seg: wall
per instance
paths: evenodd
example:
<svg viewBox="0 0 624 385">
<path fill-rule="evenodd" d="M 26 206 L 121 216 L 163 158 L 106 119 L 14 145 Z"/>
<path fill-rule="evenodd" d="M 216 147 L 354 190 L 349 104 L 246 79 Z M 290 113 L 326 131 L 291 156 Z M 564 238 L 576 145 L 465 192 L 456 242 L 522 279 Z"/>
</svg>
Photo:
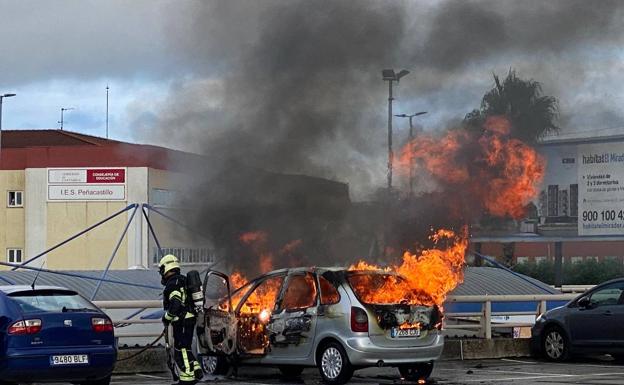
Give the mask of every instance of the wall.
<svg viewBox="0 0 624 385">
<path fill-rule="evenodd" d="M 9 208 L 7 197 L 8 191 L 13 190 L 25 191 L 25 179 L 23 170 L 0 170 L 0 260 L 7 263 L 7 248 L 25 248 L 24 215 L 24 208 Z M 9 268 L 4 266 L 0 266 L 0 270 L 5 270 Z"/>
</svg>

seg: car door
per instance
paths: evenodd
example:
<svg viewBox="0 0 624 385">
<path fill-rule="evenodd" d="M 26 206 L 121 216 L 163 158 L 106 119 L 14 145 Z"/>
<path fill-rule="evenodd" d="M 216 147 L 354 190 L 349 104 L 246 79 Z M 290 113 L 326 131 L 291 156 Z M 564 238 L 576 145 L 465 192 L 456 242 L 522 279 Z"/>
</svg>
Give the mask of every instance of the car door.
<svg viewBox="0 0 624 385">
<path fill-rule="evenodd" d="M 579 299 L 575 307 L 572 307 L 567 319 L 570 330 L 571 340 L 571 344 L 583 347 L 590 348 L 608 347 L 616 342 L 616 336 L 618 328 L 616 324 L 616 315 L 620 310 L 620 298 L 624 289 L 624 282 L 617 282 L 600 287 L 589 293 L 585 296 L 588 300 L 586 306 L 582 305 L 583 301 Z"/>
<path fill-rule="evenodd" d="M 312 352 L 313 344 L 316 328 L 318 309 L 318 292 L 315 275 L 310 272 L 294 272 L 288 276 L 268 326 L 271 349 L 271 359 L 277 361 L 306 359 Z"/>
<path fill-rule="evenodd" d="M 203 327 L 198 328 L 198 340 L 201 348 L 209 353 L 213 353 L 229 355 L 235 352 L 237 344 L 237 321 L 232 302 L 229 277 L 221 272 L 211 270 L 206 273 L 203 286 L 204 298 L 204 308 Z"/>
</svg>

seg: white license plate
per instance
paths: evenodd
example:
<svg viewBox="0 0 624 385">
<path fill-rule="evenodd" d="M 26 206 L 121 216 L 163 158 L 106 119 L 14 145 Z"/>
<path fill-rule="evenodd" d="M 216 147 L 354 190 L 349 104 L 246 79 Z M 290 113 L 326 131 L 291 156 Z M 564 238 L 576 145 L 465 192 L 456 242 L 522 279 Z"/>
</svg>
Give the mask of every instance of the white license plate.
<svg viewBox="0 0 624 385">
<path fill-rule="evenodd" d="M 406 329 L 392 328 L 391 331 L 391 337 L 394 338 L 418 337 L 420 337 L 421 331 L 419 328 L 412 328 Z"/>
<path fill-rule="evenodd" d="M 80 354 L 76 355 L 56 355 L 50 356 L 50 363 L 52 366 L 73 365 L 84 365 L 89 364 L 88 355 L 84 354 Z"/>
</svg>

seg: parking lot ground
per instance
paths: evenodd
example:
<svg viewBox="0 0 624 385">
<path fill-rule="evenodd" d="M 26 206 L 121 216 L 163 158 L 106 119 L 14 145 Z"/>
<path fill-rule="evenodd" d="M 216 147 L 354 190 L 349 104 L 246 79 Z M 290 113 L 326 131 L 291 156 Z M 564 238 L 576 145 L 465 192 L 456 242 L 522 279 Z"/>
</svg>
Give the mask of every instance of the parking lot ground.
<svg viewBox="0 0 624 385">
<path fill-rule="evenodd" d="M 546 385 L 553 384 L 586 384 L 599 385 L 622 384 L 624 376 L 624 365 L 618 365 L 606 359 L 586 359 L 560 364 L 550 363 L 528 359 L 491 359 L 493 360 L 443 361 L 437 363 L 429 384 L 509 384 L 517 383 Z M 276 369 L 252 367 L 241 367 L 236 378 L 205 378 L 203 383 L 214 383 L 228 385 L 255 384 L 257 385 L 321 384 L 317 369 L 306 369 L 301 379 L 295 380 L 283 380 Z M 356 385 L 383 384 L 411 384 L 401 380 L 395 368 L 369 368 L 355 372 L 350 384 Z M 159 385 L 172 383 L 168 373 L 158 373 L 154 374 L 136 374 L 115 376 L 112 383 L 116 385 L 126 384 L 139 385 Z"/>
</svg>

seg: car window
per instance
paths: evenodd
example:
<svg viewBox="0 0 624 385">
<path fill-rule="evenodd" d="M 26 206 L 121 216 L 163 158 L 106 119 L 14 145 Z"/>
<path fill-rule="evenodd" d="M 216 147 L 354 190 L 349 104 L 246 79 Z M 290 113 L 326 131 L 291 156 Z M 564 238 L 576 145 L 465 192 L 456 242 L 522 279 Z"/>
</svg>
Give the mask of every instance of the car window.
<svg viewBox="0 0 624 385">
<path fill-rule="evenodd" d="M 249 295 L 241 306 L 240 305 L 239 313 L 246 314 L 258 314 L 263 310 L 271 311 L 274 309 L 279 291 L 285 277 L 281 276 L 270 277 L 259 284 Z"/>
<path fill-rule="evenodd" d="M 27 314 L 32 313 L 53 312 L 88 311 L 99 311 L 96 307 L 84 298 L 77 294 L 69 292 L 47 291 L 30 291 L 10 294 L 10 297 L 20 308 L 23 313 Z"/>
<path fill-rule="evenodd" d="M 320 291 L 321 305 L 329 305 L 338 303 L 340 300 L 340 295 L 336 287 L 332 283 L 322 276 L 319 276 Z"/>
<path fill-rule="evenodd" d="M 624 283 L 616 283 L 602 288 L 594 292 L 590 296 L 590 302 L 593 307 L 602 306 L 617 305 L 624 290 Z"/>
<path fill-rule="evenodd" d="M 308 308 L 316 305 L 316 301 L 317 293 L 314 276 L 309 273 L 290 276 L 287 285 L 287 287 L 282 300 L 281 308 L 288 310 L 298 310 Z"/>
</svg>

